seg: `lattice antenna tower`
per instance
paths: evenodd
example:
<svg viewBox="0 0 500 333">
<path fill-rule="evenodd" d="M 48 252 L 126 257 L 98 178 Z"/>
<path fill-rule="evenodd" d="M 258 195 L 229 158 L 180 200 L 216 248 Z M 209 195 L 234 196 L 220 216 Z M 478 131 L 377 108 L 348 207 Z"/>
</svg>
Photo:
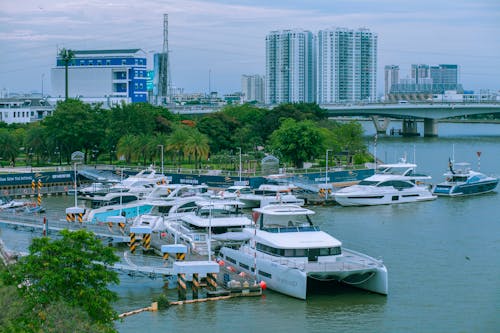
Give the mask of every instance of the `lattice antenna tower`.
<svg viewBox="0 0 500 333">
<path fill-rule="evenodd" d="M 169 102 L 171 98 L 171 81 L 170 64 L 169 57 L 168 34 L 168 14 L 164 14 L 163 48 L 161 56 L 160 66 L 159 87 L 158 91 L 159 93 L 161 102 L 165 101 Z"/>
</svg>

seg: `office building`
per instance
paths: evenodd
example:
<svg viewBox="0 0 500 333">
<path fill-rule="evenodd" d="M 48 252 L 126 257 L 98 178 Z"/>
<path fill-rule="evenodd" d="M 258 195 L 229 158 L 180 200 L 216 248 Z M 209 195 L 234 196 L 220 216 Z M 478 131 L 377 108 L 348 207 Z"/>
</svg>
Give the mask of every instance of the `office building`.
<svg viewBox="0 0 500 333">
<path fill-rule="evenodd" d="M 320 104 L 354 102 L 360 101 L 371 102 L 376 100 L 377 52 L 377 35 L 364 28 L 356 30 L 344 28 L 333 28 L 319 31 L 317 37 L 316 51 L 317 55 L 317 102 Z"/>
<path fill-rule="evenodd" d="M 81 99 L 86 101 L 99 100 L 105 100 L 108 107 L 123 102 L 128 103 L 147 102 L 147 84 L 146 53 L 140 49 L 118 49 L 116 50 L 74 50 L 74 56 L 68 66 L 68 97 Z M 65 65 L 63 59 L 58 55 L 56 62 L 56 67 L 52 68 L 51 74 L 52 88 L 52 98 L 63 99 L 65 95 Z"/>
<path fill-rule="evenodd" d="M 265 96 L 264 94 L 265 90 L 264 83 L 264 78 L 260 75 L 242 75 L 241 80 L 241 90 L 243 94 L 243 100 L 246 102 L 251 102 L 264 103 Z"/>
<path fill-rule="evenodd" d="M 310 31 L 300 30 L 285 30 L 281 31 L 272 31 L 266 37 L 266 103 L 271 104 L 276 104 L 294 102 L 313 102 L 315 99 L 315 64 L 313 39 L 313 35 Z"/>
</svg>

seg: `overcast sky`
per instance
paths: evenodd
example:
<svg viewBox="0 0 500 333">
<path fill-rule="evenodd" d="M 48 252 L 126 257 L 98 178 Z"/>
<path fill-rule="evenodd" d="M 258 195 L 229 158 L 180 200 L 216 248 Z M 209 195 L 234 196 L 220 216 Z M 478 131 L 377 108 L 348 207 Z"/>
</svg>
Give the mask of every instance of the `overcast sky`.
<svg viewBox="0 0 500 333">
<path fill-rule="evenodd" d="M 147 52 L 161 52 L 163 41 L 163 13 L 169 13 L 169 44 L 171 52 L 172 81 L 174 86 L 184 88 L 186 92 L 208 92 L 210 71 L 212 90 L 227 93 L 241 90 L 240 79 L 242 74 L 265 74 L 265 37 L 271 30 L 290 29 L 303 29 L 313 31 L 337 26 L 355 29 L 365 27 L 378 34 L 378 91 L 383 90 L 383 65 L 400 64 L 402 78 L 408 75 L 411 63 L 440 64 L 457 64 L 461 67 L 460 79 L 465 89 L 500 89 L 500 0 L 265 0 L 133 0 L 0 0 L 0 88 L 15 92 L 41 91 L 43 77 L 44 93 L 50 93 L 50 69 L 55 66 L 57 49 L 63 47 L 77 50 L 100 49 L 140 48 Z"/>
</svg>

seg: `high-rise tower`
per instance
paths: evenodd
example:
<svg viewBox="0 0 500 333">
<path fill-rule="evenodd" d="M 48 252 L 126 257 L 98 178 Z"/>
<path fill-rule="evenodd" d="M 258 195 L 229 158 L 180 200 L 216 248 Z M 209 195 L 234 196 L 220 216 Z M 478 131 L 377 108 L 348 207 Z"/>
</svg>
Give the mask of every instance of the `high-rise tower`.
<svg viewBox="0 0 500 333">
<path fill-rule="evenodd" d="M 377 35 L 364 28 L 356 30 L 344 28 L 333 28 L 319 31 L 317 37 L 316 49 L 317 57 L 317 102 L 321 104 L 326 103 L 332 103 L 360 101 L 376 101 L 377 49 Z"/>
<path fill-rule="evenodd" d="M 282 31 L 272 31 L 266 37 L 266 103 L 271 104 L 275 104 L 294 102 L 313 102 L 315 98 L 315 81 L 313 35 L 310 31 L 296 30 L 284 30 Z"/>
<path fill-rule="evenodd" d="M 157 103 L 162 104 L 170 102 L 171 94 L 171 84 L 170 63 L 169 56 L 168 33 L 168 14 L 164 14 L 163 45 L 162 53 L 160 53 L 156 62 L 155 67 L 157 67 L 158 75 L 158 88 L 157 95 L 158 99 Z"/>
</svg>

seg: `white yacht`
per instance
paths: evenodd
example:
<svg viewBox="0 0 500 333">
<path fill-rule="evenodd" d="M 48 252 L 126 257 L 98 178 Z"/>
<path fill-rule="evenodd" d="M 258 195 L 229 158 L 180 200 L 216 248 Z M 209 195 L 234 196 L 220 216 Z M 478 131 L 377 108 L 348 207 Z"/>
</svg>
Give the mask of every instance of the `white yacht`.
<svg viewBox="0 0 500 333">
<path fill-rule="evenodd" d="M 196 203 L 197 207 L 192 213 L 182 214 L 176 219 L 170 219 L 166 226 L 166 232 L 176 242 L 184 243 L 189 247 L 191 251 L 200 255 L 207 255 L 208 253 L 218 249 L 224 242 L 241 241 L 247 238 L 240 238 L 247 235 L 242 232 L 244 227 L 251 225 L 252 221 L 242 212 L 243 203 L 236 200 L 225 199 L 221 200 L 211 199 L 204 199 Z"/>
<path fill-rule="evenodd" d="M 239 194 L 241 195 L 237 198 L 245 204 L 245 208 L 250 208 L 263 207 L 270 204 L 286 203 L 291 204 L 296 204 L 300 206 L 304 205 L 304 200 L 295 196 L 292 192 L 294 188 L 288 185 L 262 184 L 256 189 L 251 193 Z"/>
<path fill-rule="evenodd" d="M 225 246 L 220 249 L 219 258 L 229 265 L 233 265 L 237 269 L 256 276 L 260 280 L 266 281 L 267 287 L 281 293 L 301 299 L 306 299 L 308 289 L 312 289 L 316 285 L 342 283 L 384 295 L 388 294 L 388 279 L 387 270 L 382 261 L 354 251 L 343 248 L 340 241 L 321 230 L 313 224 L 310 217 L 314 211 L 296 205 L 284 204 L 267 206 L 253 209 L 254 226 L 243 229 L 250 240 L 238 248 Z"/>
<path fill-rule="evenodd" d="M 203 198 L 195 196 L 191 196 L 189 197 L 182 197 L 175 200 L 162 200 L 148 201 L 147 205 L 151 205 L 150 211 L 144 214 L 141 214 L 135 217 L 132 224 L 134 226 L 145 226 L 150 227 L 153 232 L 158 232 L 165 231 L 167 222 L 172 219 L 177 219 L 182 215 L 193 211 L 197 207 L 195 203 Z"/>
<path fill-rule="evenodd" d="M 432 178 L 430 176 L 422 174 L 415 173 L 416 164 L 403 162 L 392 164 L 383 164 L 379 166 L 377 173 L 372 176 L 366 178 L 357 184 L 343 188 L 333 193 L 335 199 L 341 206 L 352 206 L 375 205 L 403 203 L 434 200 L 438 197 L 433 195 L 429 186 L 424 182 Z"/>
<path fill-rule="evenodd" d="M 151 192 L 146 197 L 138 198 L 131 193 L 119 193 L 112 192 L 107 194 L 108 198 L 115 196 L 113 204 L 101 205 L 95 208 L 88 207 L 84 216 L 84 220 L 88 223 L 94 223 L 105 222 L 109 216 L 124 215 L 129 222 L 138 216 L 150 213 L 154 206 L 158 204 L 158 200 L 166 205 L 173 205 L 174 201 L 184 198 L 190 198 L 197 199 L 201 196 L 207 195 L 208 189 L 206 185 L 174 184 L 161 184 L 155 186 Z M 93 197 L 88 199 L 95 202 L 99 202 L 97 197 Z M 120 196 L 122 199 L 120 202 Z"/>
</svg>

